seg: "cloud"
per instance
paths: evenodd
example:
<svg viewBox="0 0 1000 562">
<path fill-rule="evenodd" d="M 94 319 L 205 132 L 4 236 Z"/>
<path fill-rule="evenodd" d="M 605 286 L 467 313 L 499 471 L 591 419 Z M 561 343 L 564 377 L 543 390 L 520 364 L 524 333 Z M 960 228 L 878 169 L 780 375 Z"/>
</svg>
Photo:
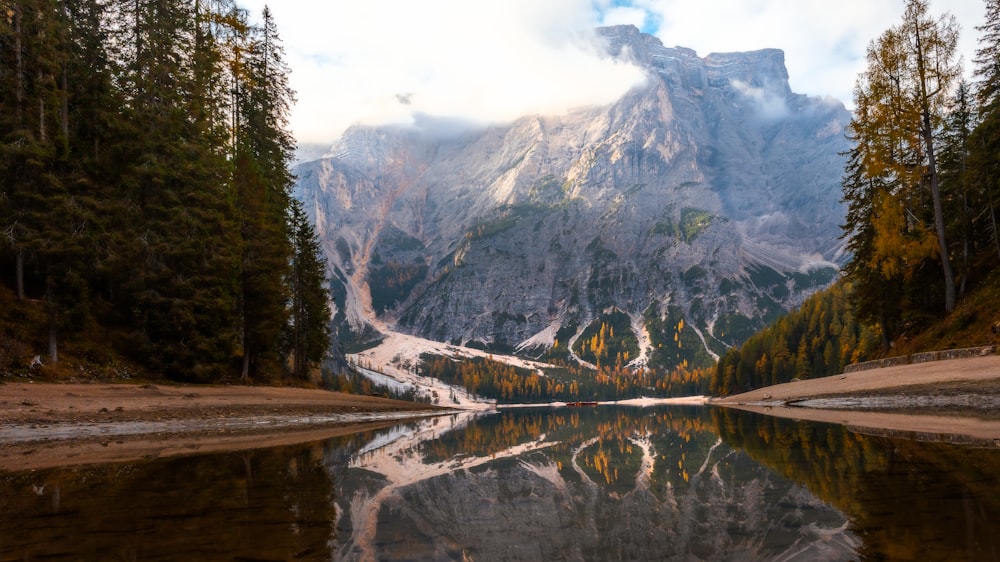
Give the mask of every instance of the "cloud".
<svg viewBox="0 0 1000 562">
<path fill-rule="evenodd" d="M 866 67 L 866 50 L 870 42 L 900 21 L 904 7 L 903 0 L 840 0 L 835 6 L 825 0 L 645 0 L 633 0 L 632 5 L 643 9 L 660 23 L 656 35 L 668 46 L 682 46 L 694 49 L 702 56 L 715 52 L 736 52 L 772 48 L 783 49 L 793 92 L 821 97 L 831 96 L 852 107 L 852 91 L 857 77 Z M 960 49 L 965 53 L 967 66 L 974 51 L 978 32 L 974 28 L 982 23 L 984 8 L 981 0 L 955 0 L 944 2 L 940 0 L 931 4 L 932 15 L 950 11 L 963 27 Z"/>
<path fill-rule="evenodd" d="M 733 79 L 730 83 L 736 91 L 753 101 L 756 112 L 756 117 L 769 121 L 783 118 L 789 116 L 789 109 L 785 102 L 784 92 L 761 87 L 756 87 L 741 80 Z"/>
<path fill-rule="evenodd" d="M 299 97 L 290 122 L 299 141 L 326 141 L 336 138 L 346 127 L 356 122 L 368 124 L 413 123 L 416 113 L 478 123 L 506 122 L 528 113 L 558 114 L 579 106 L 611 103 L 646 78 L 640 69 L 608 59 L 595 44 L 594 27 L 599 23 L 589 0 L 506 0 L 502 1 L 430 0 L 420 1 L 368 0 L 361 2 L 287 2 L 271 6 L 292 68 L 291 82 Z M 256 14 L 264 2 L 244 2 Z"/>
<path fill-rule="evenodd" d="M 576 106 L 611 103 L 644 78 L 641 70 L 605 59 L 593 43 L 592 29 L 599 25 L 632 24 L 659 37 L 665 45 L 693 48 L 701 57 L 713 52 L 738 52 L 769 48 L 783 49 L 793 91 L 821 97 L 832 96 L 850 106 L 855 77 L 864 69 L 867 44 L 901 19 L 904 0 L 842 0 L 834 6 L 827 0 L 420 0 L 292 0 L 270 4 L 292 68 L 291 83 L 299 98 L 290 120 L 296 139 L 306 142 L 334 140 L 350 123 L 413 123 L 416 114 L 472 123 L 502 122 L 532 113 L 560 113 Z M 963 26 L 961 46 L 969 66 L 984 12 L 981 0 L 938 0 L 931 5 L 932 14 L 950 10 Z M 258 14 L 267 0 L 239 0 L 254 14 Z"/>
<path fill-rule="evenodd" d="M 643 8 L 632 6 L 608 6 L 601 9 L 600 25 L 604 26 L 627 25 L 633 25 L 644 32 L 651 32 L 655 31 L 655 23 L 652 19 L 652 14 Z"/>
</svg>

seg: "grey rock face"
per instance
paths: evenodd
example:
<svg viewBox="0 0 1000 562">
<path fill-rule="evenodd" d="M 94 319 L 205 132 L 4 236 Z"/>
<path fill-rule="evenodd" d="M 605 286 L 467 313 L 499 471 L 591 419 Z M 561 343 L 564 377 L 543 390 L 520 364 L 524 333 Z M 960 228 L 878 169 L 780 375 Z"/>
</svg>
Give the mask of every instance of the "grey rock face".
<svg viewBox="0 0 1000 562">
<path fill-rule="evenodd" d="M 576 334 L 603 313 L 614 308 L 630 314 L 637 333 L 642 333 L 644 311 L 676 307 L 711 352 L 719 353 L 829 281 L 836 270 L 840 249 L 842 152 L 848 147 L 843 130 L 851 117 L 841 103 L 794 94 L 790 89 L 781 50 L 718 54 L 700 58 L 690 49 L 671 48 L 629 26 L 600 29 L 611 55 L 645 68 L 650 78 L 611 106 L 583 108 L 562 116 L 526 116 L 509 125 L 471 130 L 427 119 L 413 127 L 356 127 L 348 131 L 326 158 L 299 165 L 297 193 L 316 220 L 333 273 L 341 313 L 337 317 L 356 332 L 373 321 L 432 339 L 464 344 L 476 342 L 498 349 L 540 349 L 551 344 L 556 333 Z"/>
</svg>

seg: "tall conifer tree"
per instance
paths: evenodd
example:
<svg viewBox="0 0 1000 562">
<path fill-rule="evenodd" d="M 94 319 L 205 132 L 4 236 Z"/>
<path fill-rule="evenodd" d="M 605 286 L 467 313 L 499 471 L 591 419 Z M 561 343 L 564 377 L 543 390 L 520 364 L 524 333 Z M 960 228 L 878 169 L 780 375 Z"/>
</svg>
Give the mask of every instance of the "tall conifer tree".
<svg viewBox="0 0 1000 562">
<path fill-rule="evenodd" d="M 295 143 L 287 129 L 288 114 L 295 97 L 287 82 L 289 71 L 283 60 L 283 50 L 271 12 L 264 7 L 261 27 L 252 29 L 235 76 L 235 127 L 234 186 L 241 218 L 242 251 L 240 289 L 243 359 L 242 376 L 244 381 L 261 368 L 277 368 L 277 360 L 281 358 L 281 335 L 289 317 L 287 304 L 291 298 L 286 282 L 292 257 L 288 213 L 294 179 L 289 171 Z"/>
<path fill-rule="evenodd" d="M 983 214 L 987 245 L 994 257 L 994 263 L 1000 263 L 1000 160 L 997 156 L 1000 152 L 1000 0 L 986 0 L 985 24 L 979 28 L 981 34 L 975 60 L 978 83 L 976 93 L 979 116 L 979 123 L 972 134 L 969 143 L 970 182 L 981 196 L 981 209 L 977 215 Z"/>
<path fill-rule="evenodd" d="M 317 364 L 323 359 L 330 345 L 330 301 L 325 262 L 317 237 L 300 202 L 294 199 L 289 210 L 293 245 L 292 265 L 288 282 L 292 292 L 291 322 L 287 332 L 287 338 L 292 354 L 294 376 L 303 379 L 307 378 L 309 366 Z"/>
<path fill-rule="evenodd" d="M 182 0 L 136 0 L 129 15 L 134 26 L 125 66 L 125 119 L 136 127 L 130 132 L 134 142 L 123 149 L 125 170 L 121 195 L 128 203 L 123 221 L 131 229 L 127 249 L 120 255 L 128 261 L 123 287 L 132 298 L 131 310 L 139 349 L 149 354 L 156 367 L 179 379 L 209 380 L 219 377 L 235 348 L 236 333 L 233 306 L 237 264 L 234 212 L 228 189 L 228 171 L 223 134 L 205 114 L 203 93 L 211 88 L 198 80 L 216 80 L 216 73 L 199 71 L 196 66 L 210 59 L 196 49 L 211 49 L 213 45 L 196 45 L 193 5 Z"/>
<path fill-rule="evenodd" d="M 861 75 L 855 90 L 857 114 L 850 126 L 856 141 L 866 144 L 862 174 L 874 178 L 885 178 L 888 187 L 879 197 L 871 199 L 872 209 L 865 216 L 874 229 L 863 232 L 868 226 L 848 223 L 847 230 L 871 236 L 872 257 L 870 267 L 881 270 L 886 280 L 901 274 L 909 282 L 914 282 L 921 262 L 937 260 L 941 273 L 943 311 L 954 310 L 956 294 L 940 182 L 938 134 L 942 127 L 951 88 L 961 71 L 956 59 L 957 25 L 953 17 L 946 15 L 936 19 L 930 17 L 926 0 L 909 0 L 901 23 L 887 31 L 868 48 L 868 70 Z"/>
</svg>

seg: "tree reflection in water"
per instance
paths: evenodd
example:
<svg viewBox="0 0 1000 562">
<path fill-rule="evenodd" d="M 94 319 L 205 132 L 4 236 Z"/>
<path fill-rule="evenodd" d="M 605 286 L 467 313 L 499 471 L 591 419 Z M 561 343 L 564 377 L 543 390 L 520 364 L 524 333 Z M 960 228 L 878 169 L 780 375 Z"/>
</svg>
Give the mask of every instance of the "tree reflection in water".
<svg viewBox="0 0 1000 562">
<path fill-rule="evenodd" d="M 0 474 L 0 559 L 5 560 L 251 560 L 328 559 L 327 546 L 333 532 L 332 484 L 323 463 L 323 448 L 311 446 L 183 458 L 157 462 Z"/>
<path fill-rule="evenodd" d="M 141 560 L 717 560 L 996 559 L 997 543 L 989 525 L 998 521 L 997 451 L 862 436 L 837 426 L 773 419 L 735 411 L 706 408 L 598 408 L 512 410 L 485 416 L 468 414 L 401 425 L 393 429 L 293 447 L 128 464 L 0 475 L 0 559 Z"/>
<path fill-rule="evenodd" d="M 713 414 L 723 439 L 784 476 L 805 485 L 822 500 L 844 512 L 851 519 L 851 528 L 862 540 L 859 557 L 872 560 L 1000 560 L 1000 449 L 918 441 L 857 433 L 839 425 L 798 422 L 726 409 L 713 409 Z"/>
<path fill-rule="evenodd" d="M 433 439 L 387 448 L 357 464 L 367 481 L 350 484 L 339 497 L 352 498 L 340 511 L 346 515 L 338 523 L 338 559 L 612 560 L 729 559 L 750 560 L 800 556 L 814 560 L 848 560 L 854 558 L 858 541 L 846 530 L 847 519 L 794 484 L 722 443 L 707 408 L 601 408 L 513 410 L 475 420 Z M 371 529 L 372 513 L 377 511 L 378 529 Z"/>
</svg>

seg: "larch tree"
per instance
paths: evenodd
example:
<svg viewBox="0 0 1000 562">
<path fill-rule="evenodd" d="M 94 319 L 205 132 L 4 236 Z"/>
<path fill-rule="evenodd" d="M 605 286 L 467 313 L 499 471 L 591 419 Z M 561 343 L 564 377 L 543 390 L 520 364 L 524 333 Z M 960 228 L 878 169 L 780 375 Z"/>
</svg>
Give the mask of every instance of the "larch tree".
<svg viewBox="0 0 1000 562">
<path fill-rule="evenodd" d="M 874 225 L 872 266 L 879 268 L 887 278 L 900 273 L 910 276 L 921 261 L 936 259 L 940 265 L 943 288 L 943 309 L 947 312 L 954 310 L 956 295 L 940 182 L 938 133 L 943 125 L 952 89 L 961 71 L 956 55 L 958 25 L 952 16 L 930 17 L 926 0 L 908 0 L 901 23 L 887 31 L 869 46 L 866 71 L 860 76 L 854 93 L 858 114 L 850 124 L 856 142 L 867 143 L 863 173 L 875 177 L 886 177 L 890 188 L 876 201 L 870 215 Z M 847 224 L 852 229 L 858 225 Z"/>
<path fill-rule="evenodd" d="M 880 201 L 889 195 L 891 187 L 886 176 L 874 173 L 870 151 L 871 136 L 855 130 L 864 126 L 868 119 L 864 111 L 867 104 L 862 104 L 849 127 L 849 139 L 853 141 L 851 150 L 847 154 L 845 173 L 842 182 L 844 195 L 843 200 L 848 206 L 843 227 L 846 247 L 852 257 L 843 267 L 845 275 L 857 288 L 851 298 L 858 317 L 879 327 L 882 338 L 882 348 L 887 350 L 901 317 L 899 294 L 890 288 L 902 284 L 901 275 L 897 272 L 884 270 L 876 256 L 876 214 L 881 207 Z"/>
</svg>

